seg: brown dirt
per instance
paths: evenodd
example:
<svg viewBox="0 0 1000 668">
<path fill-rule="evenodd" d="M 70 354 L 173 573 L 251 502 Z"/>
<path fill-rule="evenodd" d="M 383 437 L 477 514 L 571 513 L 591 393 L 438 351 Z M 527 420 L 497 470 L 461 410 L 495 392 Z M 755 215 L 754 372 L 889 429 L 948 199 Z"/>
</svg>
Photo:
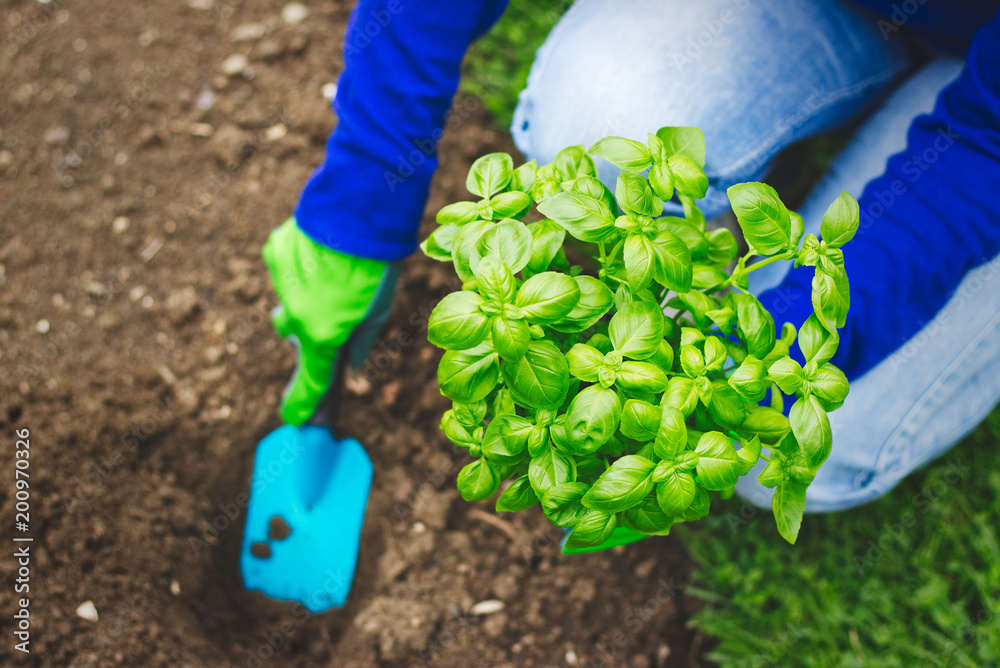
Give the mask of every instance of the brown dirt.
<svg viewBox="0 0 1000 668">
<path fill-rule="evenodd" d="M 390 324 L 373 358 L 386 368 L 351 379 L 341 430 L 365 443 L 376 469 L 357 578 L 346 609 L 320 615 L 242 591 L 236 562 L 255 443 L 278 424 L 276 405 L 294 362 L 292 350 L 273 333 L 266 318 L 274 300 L 258 250 L 270 231 L 289 214 L 335 120 L 319 91 L 342 67 L 339 49 L 350 2 L 313 3 L 307 20 L 291 28 L 280 23 L 281 1 L 196 0 L 157 4 L 15 0 L 5 3 L 0 113 L 0 439 L 0 525 L 5 542 L 14 537 L 14 429 L 31 429 L 31 655 L 16 652 L 8 632 L 0 646 L 0 664 L 45 666 L 565 666 L 697 666 L 700 643 L 683 626 L 694 604 L 683 592 L 690 562 L 675 538 L 649 540 L 630 548 L 574 558 L 560 556 L 553 531 L 537 511 L 498 519 L 488 504 L 466 505 L 454 490 L 455 475 L 466 460 L 438 433 L 437 422 L 447 403 L 435 388 L 436 351 L 427 342 L 421 327 L 436 300 L 454 285 L 446 267 L 415 256 L 405 266 Z M 509 138 L 492 130 L 477 99 L 459 100 L 457 121 L 441 146 L 442 163 L 427 210 L 464 196 L 464 174 L 473 158 L 489 150 L 513 150 Z M 15 610 L 13 550 L 5 548 L 0 563 L 0 610 L 6 620 Z M 219 68 L 234 53 L 249 58 L 248 70 L 227 78 Z M 476 616 L 473 604 L 491 598 L 505 602 L 503 611 Z M 75 609 L 89 599 L 100 619 L 83 620 Z"/>
</svg>

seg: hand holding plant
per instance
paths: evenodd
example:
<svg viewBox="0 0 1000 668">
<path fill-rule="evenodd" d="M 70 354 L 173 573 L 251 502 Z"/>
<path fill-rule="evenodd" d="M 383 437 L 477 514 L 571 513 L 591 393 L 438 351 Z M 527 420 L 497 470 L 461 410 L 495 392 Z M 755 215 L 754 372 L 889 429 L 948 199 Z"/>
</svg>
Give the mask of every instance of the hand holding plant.
<svg viewBox="0 0 1000 668">
<path fill-rule="evenodd" d="M 859 205 L 845 192 L 830 206 L 821 223 L 823 241 L 803 233 L 802 218 L 784 206 L 773 188 L 759 182 L 734 185 L 727 192 L 751 252 L 739 258 L 737 241 L 726 228 L 708 232 L 696 203 L 707 191 L 701 130 L 664 127 L 643 143 L 616 137 L 603 138 L 588 150 L 574 146 L 559 153 L 551 164 L 539 167 L 531 162 L 514 169 L 510 155 L 495 152 L 474 162 L 466 186 L 480 201 L 449 204 L 436 215 L 440 225 L 421 246 L 428 257 L 453 263 L 464 289 L 444 297 L 430 316 L 428 340 L 446 350 L 437 372 L 440 388 L 455 404 L 441 419 L 445 435 L 476 458 L 459 473 L 458 488 L 467 501 L 490 499 L 508 479 L 496 509 L 516 512 L 540 504 L 549 520 L 572 530 L 569 546 L 595 546 L 607 541 L 617 526 L 648 535 L 666 534 L 675 522 L 698 520 L 709 512 L 710 492 L 730 496 L 739 477 L 748 474 L 761 458 L 767 461 L 757 480 L 774 489 L 773 508 L 780 533 L 794 543 L 801 523 L 806 489 L 831 451 L 832 436 L 827 413 L 841 406 L 849 390 L 845 375 L 831 363 L 850 302 L 841 248 L 859 228 Z M 779 259 L 813 267 L 812 314 L 798 332 L 787 322 L 778 334 L 772 315 L 747 290 L 747 273 Z M 614 194 L 597 179 L 592 154 L 622 168 Z M 677 194 L 685 217 L 663 216 L 663 203 Z M 788 354 L 797 336 L 807 364 L 802 366 Z M 593 277 L 569 257 L 592 257 Z M 545 218 L 525 224 L 534 203 Z M 782 413 L 785 400 L 795 396 L 788 418 Z M 767 258 L 746 267 L 754 254 Z"/>
</svg>

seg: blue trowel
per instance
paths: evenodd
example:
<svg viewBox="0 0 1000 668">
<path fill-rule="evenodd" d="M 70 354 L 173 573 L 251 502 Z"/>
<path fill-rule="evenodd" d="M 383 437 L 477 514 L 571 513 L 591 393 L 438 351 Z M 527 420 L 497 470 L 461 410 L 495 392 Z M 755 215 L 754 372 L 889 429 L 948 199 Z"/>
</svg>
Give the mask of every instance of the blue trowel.
<svg viewBox="0 0 1000 668">
<path fill-rule="evenodd" d="M 353 580 L 373 470 L 370 458 L 357 440 L 336 437 L 332 429 L 343 375 L 339 368 L 334 385 L 308 423 L 300 427 L 285 425 L 272 432 L 260 442 L 255 453 L 248 506 L 241 550 L 240 565 L 244 586 L 249 591 L 257 590 L 271 598 L 298 602 L 314 614 L 345 605 Z"/>
</svg>

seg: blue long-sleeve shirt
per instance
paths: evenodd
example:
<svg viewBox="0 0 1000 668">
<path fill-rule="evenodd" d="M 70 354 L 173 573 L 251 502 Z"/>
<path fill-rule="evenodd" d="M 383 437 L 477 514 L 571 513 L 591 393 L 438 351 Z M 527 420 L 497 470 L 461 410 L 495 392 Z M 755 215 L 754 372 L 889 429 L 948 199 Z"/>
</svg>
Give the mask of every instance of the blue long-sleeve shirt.
<svg viewBox="0 0 1000 668">
<path fill-rule="evenodd" d="M 906 150 L 889 161 L 885 174 L 870 183 L 861 197 L 862 231 L 844 250 L 852 289 L 852 312 L 835 362 L 856 378 L 901 345 L 940 309 L 965 272 L 1000 253 L 1000 203 L 995 194 L 1000 185 L 1000 19 L 989 20 L 998 6 L 994 0 L 924 0 L 917 11 L 905 13 L 906 3 L 866 0 L 859 3 L 884 16 L 880 25 L 888 39 L 899 29 L 912 30 L 956 53 L 967 49 L 967 64 L 960 77 L 943 91 L 933 112 L 913 121 Z M 458 85 L 461 61 L 470 43 L 497 21 L 507 0 L 361 0 L 355 9 L 345 37 L 345 63 L 334 104 L 340 122 L 328 141 L 326 160 L 309 180 L 295 213 L 299 226 L 316 241 L 345 253 L 387 260 L 401 259 L 416 250 L 419 224 L 437 161 L 436 144 Z M 764 303 L 798 326 L 808 316 L 811 269 L 794 270 L 780 287 L 761 296 Z M 898 305 L 891 310 L 877 307 L 890 300 Z M 884 193 L 891 193 L 895 201 L 886 207 Z M 921 157 L 935 154 L 933 162 Z"/>
</svg>

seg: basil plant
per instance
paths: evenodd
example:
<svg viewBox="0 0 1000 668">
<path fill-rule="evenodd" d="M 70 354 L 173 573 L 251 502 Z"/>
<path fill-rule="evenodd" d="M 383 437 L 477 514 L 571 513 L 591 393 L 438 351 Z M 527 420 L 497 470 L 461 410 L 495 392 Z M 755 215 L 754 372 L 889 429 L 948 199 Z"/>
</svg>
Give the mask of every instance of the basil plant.
<svg viewBox="0 0 1000 668">
<path fill-rule="evenodd" d="M 827 413 L 841 406 L 849 390 L 846 376 L 831 363 L 850 302 L 841 246 L 850 240 L 860 225 L 858 203 L 845 192 L 830 206 L 822 221 L 822 239 L 803 233 L 803 221 L 764 183 L 735 184 L 727 193 L 751 251 L 740 257 L 736 238 L 725 228 L 709 231 L 695 201 L 706 196 L 704 137 L 697 128 L 663 127 L 643 143 L 615 136 L 561 151 L 549 165 L 524 164 L 515 169 L 508 153 L 493 153 L 476 160 L 467 176 L 467 189 L 479 199 L 446 205 L 435 217 L 440 225 L 421 246 L 429 258 L 452 263 L 464 286 L 441 300 L 428 320 L 428 339 L 445 351 L 438 370 L 439 390 L 454 402 L 440 422 L 445 436 L 475 457 L 458 475 L 458 488 L 466 501 L 488 500 L 504 487 L 495 504 L 498 511 L 521 511 L 540 504 L 549 521 L 572 530 L 567 547 L 597 546 L 620 534 L 662 535 L 678 522 L 698 520 L 708 514 L 712 492 L 728 499 L 738 479 L 764 460 L 757 480 L 774 491 L 773 510 L 781 536 L 794 543 L 801 523 L 807 487 L 831 451 L 832 435 Z M 779 332 L 772 316 L 748 290 L 747 273 L 779 259 L 813 267 L 812 314 L 799 331 L 786 322 Z M 593 155 L 621 168 L 614 193 L 598 180 Z M 676 197 L 683 206 L 684 217 L 663 215 L 663 203 Z M 796 336 L 807 363 L 803 367 L 788 354 Z"/>
</svg>

